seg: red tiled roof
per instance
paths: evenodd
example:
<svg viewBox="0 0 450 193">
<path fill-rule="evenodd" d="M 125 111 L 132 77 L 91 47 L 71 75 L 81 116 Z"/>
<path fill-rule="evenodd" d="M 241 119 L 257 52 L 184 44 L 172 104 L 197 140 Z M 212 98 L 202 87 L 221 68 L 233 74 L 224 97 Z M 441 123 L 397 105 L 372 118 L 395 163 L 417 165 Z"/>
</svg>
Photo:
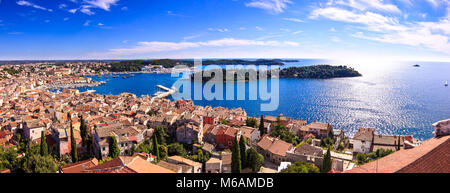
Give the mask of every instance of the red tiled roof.
<svg viewBox="0 0 450 193">
<path fill-rule="evenodd" d="M 63 173 L 81 173 L 81 171 L 85 170 L 98 165 L 98 161 L 96 158 L 92 158 L 92 159 L 82 161 L 75 163 L 70 164 L 62 166 L 61 169 Z"/>
<path fill-rule="evenodd" d="M 345 172 L 348 173 L 393 173 L 397 172 L 414 173 L 450 173 L 450 136 L 445 136 L 443 137 L 430 139 L 424 142 L 419 146 L 412 149 L 403 149 L 387 156 L 360 166 Z"/>
</svg>

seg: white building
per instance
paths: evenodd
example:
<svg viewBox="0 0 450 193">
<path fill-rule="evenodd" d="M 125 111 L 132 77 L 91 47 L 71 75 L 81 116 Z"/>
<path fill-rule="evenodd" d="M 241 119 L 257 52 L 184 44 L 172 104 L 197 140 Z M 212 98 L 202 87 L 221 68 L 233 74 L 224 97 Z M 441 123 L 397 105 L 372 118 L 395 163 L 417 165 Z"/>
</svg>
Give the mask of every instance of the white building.
<svg viewBox="0 0 450 193">
<path fill-rule="evenodd" d="M 359 129 L 355 134 L 352 141 L 353 143 L 353 152 L 356 153 L 367 153 L 371 152 L 371 151 L 373 140 L 375 129 L 376 128 L 359 128 Z"/>
</svg>

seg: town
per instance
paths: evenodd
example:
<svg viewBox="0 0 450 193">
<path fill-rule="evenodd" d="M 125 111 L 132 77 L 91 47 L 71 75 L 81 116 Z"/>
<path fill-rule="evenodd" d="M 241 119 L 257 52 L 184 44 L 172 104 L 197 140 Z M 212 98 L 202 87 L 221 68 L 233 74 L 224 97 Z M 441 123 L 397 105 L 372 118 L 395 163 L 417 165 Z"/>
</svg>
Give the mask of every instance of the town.
<svg viewBox="0 0 450 193">
<path fill-rule="evenodd" d="M 100 95 L 91 91 L 81 92 L 76 87 L 90 87 L 105 83 L 93 81 L 88 75 L 107 74 L 107 62 L 68 62 L 66 63 L 38 63 L 7 65 L 0 66 L 0 173 L 331 173 L 450 172 L 450 120 L 443 120 L 429 126 L 435 128 L 434 137 L 422 142 L 409 135 L 390 135 L 378 134 L 377 128 L 361 128 L 352 136 L 328 123 L 317 121 L 298 120 L 281 115 L 277 116 L 261 115 L 257 117 L 250 117 L 242 108 L 230 109 L 221 107 L 197 106 L 191 101 L 173 101 L 163 98 L 141 97 L 128 93 L 117 95 Z M 61 89 L 61 92 L 52 92 L 53 89 Z"/>
</svg>

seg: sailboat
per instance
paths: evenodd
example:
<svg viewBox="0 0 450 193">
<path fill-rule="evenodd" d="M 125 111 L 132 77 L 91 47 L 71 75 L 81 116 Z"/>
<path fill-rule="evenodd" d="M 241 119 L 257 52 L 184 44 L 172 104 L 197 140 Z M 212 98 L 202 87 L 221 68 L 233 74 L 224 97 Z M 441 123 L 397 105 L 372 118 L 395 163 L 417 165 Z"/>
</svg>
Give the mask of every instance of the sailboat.
<svg viewBox="0 0 450 193">
<path fill-rule="evenodd" d="M 446 81 L 445 84 L 446 88 L 448 85 L 448 81 Z"/>
</svg>

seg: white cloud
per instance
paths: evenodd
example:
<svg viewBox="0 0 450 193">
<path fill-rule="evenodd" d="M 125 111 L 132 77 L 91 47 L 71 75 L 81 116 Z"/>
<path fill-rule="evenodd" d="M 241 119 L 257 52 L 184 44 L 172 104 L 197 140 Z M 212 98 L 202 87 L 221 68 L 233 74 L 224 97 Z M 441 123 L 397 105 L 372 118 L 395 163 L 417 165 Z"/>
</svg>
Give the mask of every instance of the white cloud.
<svg viewBox="0 0 450 193">
<path fill-rule="evenodd" d="M 106 11 L 110 11 L 110 7 L 113 5 L 117 5 L 115 4 L 120 0 L 84 0 L 83 3 L 83 5 L 79 8 L 81 12 L 86 14 L 89 15 L 93 15 L 96 13 L 91 9 L 96 9 L 96 8 L 105 10 Z"/>
<path fill-rule="evenodd" d="M 208 28 L 209 31 L 226 32 L 228 32 L 230 31 L 226 28 Z"/>
<path fill-rule="evenodd" d="M 352 23 L 363 24 L 368 28 L 373 31 L 397 30 L 402 30 L 403 26 L 399 25 L 398 19 L 384 16 L 383 15 L 371 12 L 357 13 L 343 9 L 332 7 L 322 8 L 316 9 L 311 13 L 310 18 L 312 19 L 316 19 L 321 17 L 337 21 Z"/>
<path fill-rule="evenodd" d="M 283 20 L 296 22 L 300 23 L 305 22 L 303 20 L 295 18 L 283 18 Z"/>
<path fill-rule="evenodd" d="M 254 27 L 257 29 L 255 30 L 261 31 L 264 29 L 258 26 Z"/>
<path fill-rule="evenodd" d="M 102 23 L 98 23 L 98 26 L 104 26 L 104 24 Z"/>
<path fill-rule="evenodd" d="M 44 7 L 40 6 L 28 1 L 22 0 L 18 1 L 16 3 L 21 6 L 25 6 L 32 7 L 38 9 L 47 11 L 51 12 L 53 11 L 52 9 L 48 9 Z"/>
<path fill-rule="evenodd" d="M 83 24 L 85 26 L 89 26 L 91 21 L 89 20 L 88 20 Z"/>
<path fill-rule="evenodd" d="M 182 39 L 184 40 L 189 40 L 197 38 L 202 36 L 202 34 L 197 34 L 195 35 L 187 36 Z"/>
<path fill-rule="evenodd" d="M 70 9 L 69 12 L 74 14 L 75 13 L 77 12 L 77 9 Z"/>
<path fill-rule="evenodd" d="M 300 30 L 297 31 L 293 32 L 294 35 L 304 32 Z"/>
<path fill-rule="evenodd" d="M 386 3 L 382 0 L 332 0 L 327 4 L 330 5 L 336 4 L 338 5 L 342 5 L 354 8 L 362 11 L 369 10 L 378 10 L 387 12 L 400 13 L 401 13 L 400 9 L 396 6 L 392 4 Z"/>
<path fill-rule="evenodd" d="M 62 20 L 66 21 L 70 19 L 69 17 L 66 17 Z"/>
<path fill-rule="evenodd" d="M 61 9 L 67 7 L 67 5 L 65 4 L 60 4 L 58 7 Z"/>
<path fill-rule="evenodd" d="M 84 0 L 83 2 L 89 5 L 91 5 L 91 7 L 99 8 L 107 11 L 111 11 L 110 10 L 111 5 L 115 5 L 119 0 Z"/>
<path fill-rule="evenodd" d="M 271 13 L 276 14 L 284 12 L 288 5 L 292 3 L 292 1 L 288 0 L 250 0 L 252 1 L 245 4 L 248 7 L 253 7 L 263 9 L 270 12 Z"/>
<path fill-rule="evenodd" d="M 313 11 L 310 16 L 311 19 L 325 18 L 336 21 L 359 24 L 359 28 L 367 30 L 368 33 L 360 32 L 353 34 L 353 37 L 386 43 L 407 45 L 417 47 L 424 47 L 436 51 L 450 54 L 450 13 L 448 13 L 446 17 L 434 22 L 408 22 L 404 24 L 400 23 L 397 18 L 385 16 L 371 12 L 359 13 L 338 8 L 332 7 L 320 8 Z"/>
<path fill-rule="evenodd" d="M 428 1 L 433 7 L 437 7 L 439 4 L 438 0 L 425 0 Z"/>
<path fill-rule="evenodd" d="M 137 46 L 130 48 L 111 49 L 106 55 L 111 55 L 118 56 L 139 54 L 143 54 L 150 53 L 171 51 L 184 50 L 193 48 L 210 47 L 231 47 L 254 46 L 273 46 L 277 47 L 296 46 L 300 45 L 296 42 L 284 41 L 283 42 L 277 41 L 265 41 L 251 40 L 228 38 L 213 40 L 209 41 L 197 42 L 161 42 L 157 41 L 149 42 L 139 42 Z"/>
<path fill-rule="evenodd" d="M 92 11 L 91 10 L 91 6 L 82 6 L 80 10 L 81 12 L 86 14 L 89 15 L 93 15 L 96 13 Z"/>
</svg>

